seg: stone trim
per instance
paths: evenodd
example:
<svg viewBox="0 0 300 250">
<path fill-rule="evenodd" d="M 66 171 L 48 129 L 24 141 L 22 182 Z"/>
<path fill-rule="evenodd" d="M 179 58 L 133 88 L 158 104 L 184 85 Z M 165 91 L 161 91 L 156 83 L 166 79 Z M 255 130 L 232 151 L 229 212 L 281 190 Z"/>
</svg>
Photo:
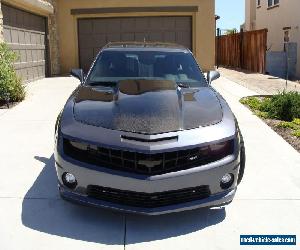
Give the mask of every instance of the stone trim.
<svg viewBox="0 0 300 250">
<path fill-rule="evenodd" d="M 1 0 L 0 1 L 0 43 L 4 41 L 3 32 L 3 17 L 1 7 Z"/>
<path fill-rule="evenodd" d="M 57 0 L 46 0 L 49 1 L 52 5 L 54 10 L 53 14 L 49 15 L 48 19 L 48 23 L 49 47 L 49 52 L 50 58 L 49 62 L 51 70 L 50 69 L 52 77 L 53 76 L 61 74 L 60 69 L 60 61 L 59 40 L 59 36 L 57 20 L 57 10 L 58 12 L 57 4 Z"/>
</svg>

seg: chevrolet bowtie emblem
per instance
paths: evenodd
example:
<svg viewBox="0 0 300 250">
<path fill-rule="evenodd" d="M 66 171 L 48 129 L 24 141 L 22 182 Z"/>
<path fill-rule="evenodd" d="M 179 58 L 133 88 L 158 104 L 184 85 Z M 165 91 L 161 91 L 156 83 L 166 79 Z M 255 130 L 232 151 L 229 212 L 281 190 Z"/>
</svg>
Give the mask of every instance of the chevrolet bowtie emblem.
<svg viewBox="0 0 300 250">
<path fill-rule="evenodd" d="M 141 165 L 145 166 L 149 168 L 152 168 L 161 164 L 162 162 L 162 160 L 153 161 L 151 160 L 140 160 L 139 159 L 138 164 Z"/>
</svg>

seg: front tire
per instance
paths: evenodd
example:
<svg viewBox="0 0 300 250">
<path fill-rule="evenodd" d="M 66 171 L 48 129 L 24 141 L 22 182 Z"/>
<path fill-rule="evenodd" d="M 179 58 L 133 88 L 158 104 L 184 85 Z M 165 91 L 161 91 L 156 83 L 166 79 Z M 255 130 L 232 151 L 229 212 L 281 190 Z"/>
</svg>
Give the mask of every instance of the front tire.
<svg viewBox="0 0 300 250">
<path fill-rule="evenodd" d="M 240 153 L 240 167 L 239 171 L 237 184 L 239 185 L 241 182 L 243 178 L 245 168 L 246 156 L 245 152 L 245 148 L 244 144 L 241 144 Z"/>
</svg>

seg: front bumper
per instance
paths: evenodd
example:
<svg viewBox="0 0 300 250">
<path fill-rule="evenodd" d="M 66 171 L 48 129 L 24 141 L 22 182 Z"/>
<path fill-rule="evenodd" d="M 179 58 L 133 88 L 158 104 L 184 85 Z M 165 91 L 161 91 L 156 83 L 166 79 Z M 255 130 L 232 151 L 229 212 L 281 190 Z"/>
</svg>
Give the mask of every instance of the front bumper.
<svg viewBox="0 0 300 250">
<path fill-rule="evenodd" d="M 100 200 L 89 197 L 85 195 L 81 195 L 66 189 L 63 186 L 59 185 L 59 190 L 62 198 L 68 201 L 83 205 L 86 205 L 100 208 L 109 209 L 115 210 L 121 212 L 131 213 L 147 215 L 158 215 L 178 212 L 196 209 L 206 207 L 215 207 L 229 204 L 233 199 L 236 192 L 236 188 L 217 194 L 213 195 L 208 198 L 194 201 L 185 203 L 167 206 L 154 208 L 146 208 L 127 206 Z"/>
<path fill-rule="evenodd" d="M 145 176 L 103 168 L 76 161 L 64 155 L 62 156 L 55 151 L 56 169 L 59 182 L 59 189 L 62 197 L 67 200 L 82 204 L 98 207 L 108 208 L 125 212 L 153 215 L 190 210 L 203 207 L 212 207 L 225 205 L 231 202 L 235 194 L 236 190 L 239 167 L 239 157 L 233 156 L 229 156 L 217 162 L 194 168 L 166 174 L 155 176 Z M 133 207 L 126 205 L 100 200 L 87 196 L 87 187 L 90 185 L 95 185 L 122 190 L 147 193 L 155 193 L 164 192 L 172 190 L 179 190 L 187 188 L 196 187 L 200 185 L 208 185 L 211 195 L 207 198 L 192 201 L 178 204 L 152 208 Z M 76 176 L 78 185 L 74 190 L 70 190 L 62 184 L 62 176 L 64 172 L 69 172 Z M 220 180 L 225 173 L 231 173 L 234 177 L 234 183 L 228 190 L 222 190 L 220 186 Z"/>
</svg>

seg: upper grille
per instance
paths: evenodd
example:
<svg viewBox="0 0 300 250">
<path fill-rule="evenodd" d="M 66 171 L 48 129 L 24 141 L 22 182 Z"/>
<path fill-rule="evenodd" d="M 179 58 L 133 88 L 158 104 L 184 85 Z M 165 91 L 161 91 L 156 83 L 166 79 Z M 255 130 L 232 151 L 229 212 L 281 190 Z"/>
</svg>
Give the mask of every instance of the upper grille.
<svg viewBox="0 0 300 250">
<path fill-rule="evenodd" d="M 137 207 L 152 208 L 165 206 L 172 205 L 208 198 L 210 195 L 210 191 L 208 186 L 202 186 L 172 191 L 161 192 L 157 193 L 145 193 L 129 191 L 122 190 L 92 185 L 89 185 L 87 189 L 87 195 L 93 198 L 124 205 L 127 205 Z"/>
<path fill-rule="evenodd" d="M 204 165 L 219 160 L 233 153 L 233 141 L 228 141 L 222 144 L 218 144 L 214 145 L 171 152 L 166 152 L 154 154 L 147 154 L 122 150 L 118 150 L 109 148 L 99 147 L 71 141 L 64 139 L 64 152 L 66 155 L 79 161 L 103 167 L 146 175 L 155 175 L 178 171 Z"/>
</svg>

